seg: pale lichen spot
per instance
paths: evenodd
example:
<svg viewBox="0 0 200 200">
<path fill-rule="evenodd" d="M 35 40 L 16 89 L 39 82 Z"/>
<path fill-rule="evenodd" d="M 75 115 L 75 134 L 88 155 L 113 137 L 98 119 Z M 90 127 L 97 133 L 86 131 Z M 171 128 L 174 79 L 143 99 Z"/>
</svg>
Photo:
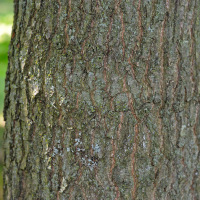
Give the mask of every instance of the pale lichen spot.
<svg viewBox="0 0 200 200">
<path fill-rule="evenodd" d="M 36 84 L 34 85 L 33 86 L 33 91 L 32 95 L 33 97 L 37 95 L 39 91 L 39 88 L 37 84 Z"/>
<path fill-rule="evenodd" d="M 67 127 L 68 130 L 72 130 L 74 128 L 72 127 Z"/>
<path fill-rule="evenodd" d="M 68 185 L 64 177 L 63 176 L 61 187 L 59 192 L 62 193 L 63 193 L 65 189 Z"/>
<path fill-rule="evenodd" d="M 187 129 L 186 125 L 182 125 L 180 134 L 182 137 L 186 136 L 186 127 Z"/>
</svg>

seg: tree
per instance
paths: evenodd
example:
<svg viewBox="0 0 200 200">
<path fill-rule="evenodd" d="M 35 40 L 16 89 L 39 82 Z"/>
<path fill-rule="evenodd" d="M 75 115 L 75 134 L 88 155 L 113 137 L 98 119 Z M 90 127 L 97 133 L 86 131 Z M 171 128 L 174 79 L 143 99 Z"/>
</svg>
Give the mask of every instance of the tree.
<svg viewBox="0 0 200 200">
<path fill-rule="evenodd" d="M 70 199 L 126 200 L 135 199 L 167 200 L 180 199 L 187 200 L 200 199 L 200 152 L 199 82 L 200 70 L 200 3 L 196 0 L 176 0 L 172 1 L 144 0 L 109 1 L 93 0 L 66 1 L 62 0 L 40 1 L 15 0 L 15 14 L 9 53 L 9 61 L 6 80 L 4 117 L 6 122 L 5 141 L 4 194 L 5 200 L 18 199 L 59 200 Z"/>
</svg>

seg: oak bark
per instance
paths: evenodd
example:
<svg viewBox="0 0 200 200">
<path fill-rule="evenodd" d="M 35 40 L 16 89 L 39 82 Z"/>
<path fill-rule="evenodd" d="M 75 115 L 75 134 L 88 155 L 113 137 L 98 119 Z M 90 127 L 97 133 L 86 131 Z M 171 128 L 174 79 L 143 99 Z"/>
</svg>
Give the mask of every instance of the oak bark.
<svg viewBox="0 0 200 200">
<path fill-rule="evenodd" d="M 200 107 L 199 103 L 200 85 L 200 0 L 111 0 L 107 1 L 97 0 L 14 0 L 14 22 L 9 53 L 9 61 L 6 80 L 4 117 L 6 122 L 4 140 L 5 151 L 4 184 L 4 200 L 28 199 L 49 200 L 83 200 L 106 200 L 132 199 L 143 200 L 200 200 Z"/>
</svg>

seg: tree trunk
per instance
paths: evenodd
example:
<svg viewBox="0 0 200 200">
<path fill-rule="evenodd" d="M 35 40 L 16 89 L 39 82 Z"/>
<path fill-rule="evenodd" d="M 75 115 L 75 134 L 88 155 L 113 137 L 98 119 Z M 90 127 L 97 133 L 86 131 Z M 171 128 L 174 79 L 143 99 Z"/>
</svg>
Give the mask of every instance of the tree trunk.
<svg viewBox="0 0 200 200">
<path fill-rule="evenodd" d="M 53 0 L 49 1 L 37 0 L 15 0 L 15 10 L 14 22 L 9 53 L 9 63 L 7 72 L 5 92 L 6 92 L 4 115 L 6 123 L 5 140 L 4 195 L 5 200 L 87 200 L 128 200 L 132 199 L 143 200 L 196 200 L 200 199 L 200 81 L 200 0 L 168 0 L 164 1 L 154 0 L 112 0 L 107 1 L 99 0 Z"/>
</svg>

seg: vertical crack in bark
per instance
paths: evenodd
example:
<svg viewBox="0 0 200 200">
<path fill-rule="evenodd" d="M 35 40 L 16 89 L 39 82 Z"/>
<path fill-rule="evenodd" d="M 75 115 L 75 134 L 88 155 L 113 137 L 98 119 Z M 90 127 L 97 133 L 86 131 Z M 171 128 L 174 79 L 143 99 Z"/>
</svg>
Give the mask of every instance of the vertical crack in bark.
<svg viewBox="0 0 200 200">
<path fill-rule="evenodd" d="M 136 78 L 135 69 L 137 67 L 135 63 L 134 65 L 131 60 L 133 60 L 133 50 L 128 59 L 128 61 L 129 65 L 130 63 L 131 68 L 131 72 L 133 79 L 134 79 L 138 82 Z"/>
<path fill-rule="evenodd" d="M 122 126 L 124 119 L 124 112 L 120 112 L 120 122 L 118 128 L 117 135 L 117 139 L 120 140 L 121 136 L 120 132 L 121 133 Z"/>
<path fill-rule="evenodd" d="M 125 26 L 123 18 L 123 14 L 122 9 L 120 9 L 120 13 L 121 27 L 121 31 L 120 35 L 121 35 L 123 50 L 122 48 L 123 54 L 123 61 L 125 57 L 125 47 L 126 47 L 124 38 L 125 30 Z M 120 2 L 121 4 L 121 1 Z"/>
<path fill-rule="evenodd" d="M 123 86 L 125 89 L 128 99 L 128 104 L 132 114 L 136 120 L 137 121 L 139 122 L 140 120 L 138 116 L 137 117 L 134 107 L 134 103 L 133 105 L 134 101 L 131 94 L 128 90 L 126 84 L 126 76 L 124 76 L 123 81 Z"/>
<path fill-rule="evenodd" d="M 166 42 L 167 38 L 166 37 L 168 36 L 165 36 L 165 30 L 168 16 L 167 15 L 166 13 L 163 23 L 162 21 L 162 24 L 160 36 L 160 51 L 161 51 L 160 55 L 161 59 L 160 57 L 161 63 L 161 77 L 160 92 L 162 97 L 161 102 L 161 107 L 165 106 L 164 105 L 164 103 L 166 96 L 165 92 L 166 88 L 166 78 L 165 80 L 166 69 L 168 66 L 168 62 L 167 53 L 166 55 L 167 50 L 166 47 L 167 49 Z"/>
<path fill-rule="evenodd" d="M 172 42 L 174 42 L 176 33 L 176 27 L 177 15 L 178 1 L 180 0 L 176 0 L 175 2 L 174 11 L 173 25 L 173 35 Z"/>
<path fill-rule="evenodd" d="M 66 39 L 65 37 L 65 42 L 64 53 L 67 53 L 67 49 L 69 42 L 69 36 L 67 32 L 68 28 L 68 23 L 67 23 L 70 19 L 71 7 L 71 0 L 69 0 L 68 3 L 68 13 L 66 18 L 66 24 L 64 30 L 65 35 Z"/>
<path fill-rule="evenodd" d="M 153 90 L 152 86 L 151 85 L 151 80 L 149 78 L 149 74 L 148 76 L 149 70 L 149 69 L 151 66 L 150 67 L 151 57 L 151 49 L 149 49 L 148 57 L 146 61 L 146 66 L 143 81 L 144 79 L 144 81 L 149 88 L 149 91 Z"/>
<path fill-rule="evenodd" d="M 141 47 L 142 45 L 143 32 L 142 19 L 141 3 L 141 0 L 139 0 L 138 7 L 137 6 L 138 18 L 138 22 L 139 32 L 138 37 L 139 45 L 137 46 Z"/>
<path fill-rule="evenodd" d="M 111 164 L 109 174 L 109 180 L 111 184 L 115 187 L 116 195 L 115 200 L 117 200 L 121 197 L 120 196 L 119 188 L 115 182 L 112 177 L 114 166 L 115 168 L 116 159 L 115 161 L 115 156 L 117 148 L 116 142 L 112 137 L 111 141 L 112 149 L 110 157 L 111 159 Z"/>
<path fill-rule="evenodd" d="M 106 84 L 105 87 L 105 91 L 109 92 L 108 91 L 108 82 L 107 78 L 108 64 L 108 58 L 110 50 L 109 44 L 111 31 L 112 30 L 113 18 L 113 14 L 110 18 L 110 22 L 109 29 L 107 33 L 106 40 L 106 50 L 103 63 L 105 64 L 103 64 L 104 68 L 103 72 L 104 76 L 104 80 Z"/>
<path fill-rule="evenodd" d="M 191 39 L 190 50 L 191 64 L 190 79 L 192 83 L 193 87 L 192 88 L 192 92 L 193 96 L 194 96 L 197 90 L 196 79 L 195 81 L 196 71 L 195 69 L 196 65 L 196 47 L 195 43 L 196 45 L 195 36 L 195 29 L 196 15 L 195 10 L 196 4 L 196 0 L 195 0 L 194 7 L 192 11 L 193 11 L 190 27 L 190 35 Z"/>
<path fill-rule="evenodd" d="M 138 141 L 139 129 L 139 123 L 137 123 L 134 128 L 134 134 L 135 132 L 134 139 L 133 149 L 132 156 L 132 174 L 134 183 L 134 187 L 132 189 L 132 199 L 135 200 L 137 195 L 137 191 L 138 183 L 136 171 L 136 155 L 135 157 L 137 150 Z"/>
<path fill-rule="evenodd" d="M 195 122 L 193 128 L 193 133 L 195 140 L 196 145 L 198 148 L 198 155 L 200 152 L 200 145 L 198 139 L 199 134 L 198 129 L 199 122 L 200 118 L 199 120 L 200 116 L 199 118 L 200 109 L 200 105 L 198 103 L 196 110 L 195 118 Z"/>
<path fill-rule="evenodd" d="M 93 28 L 95 23 L 94 18 L 91 23 L 90 28 L 92 30 L 88 31 L 89 33 L 88 37 L 85 39 L 82 45 L 82 48 L 81 53 L 84 58 L 85 50 L 84 50 L 86 43 L 90 38 L 94 29 Z"/>
</svg>

